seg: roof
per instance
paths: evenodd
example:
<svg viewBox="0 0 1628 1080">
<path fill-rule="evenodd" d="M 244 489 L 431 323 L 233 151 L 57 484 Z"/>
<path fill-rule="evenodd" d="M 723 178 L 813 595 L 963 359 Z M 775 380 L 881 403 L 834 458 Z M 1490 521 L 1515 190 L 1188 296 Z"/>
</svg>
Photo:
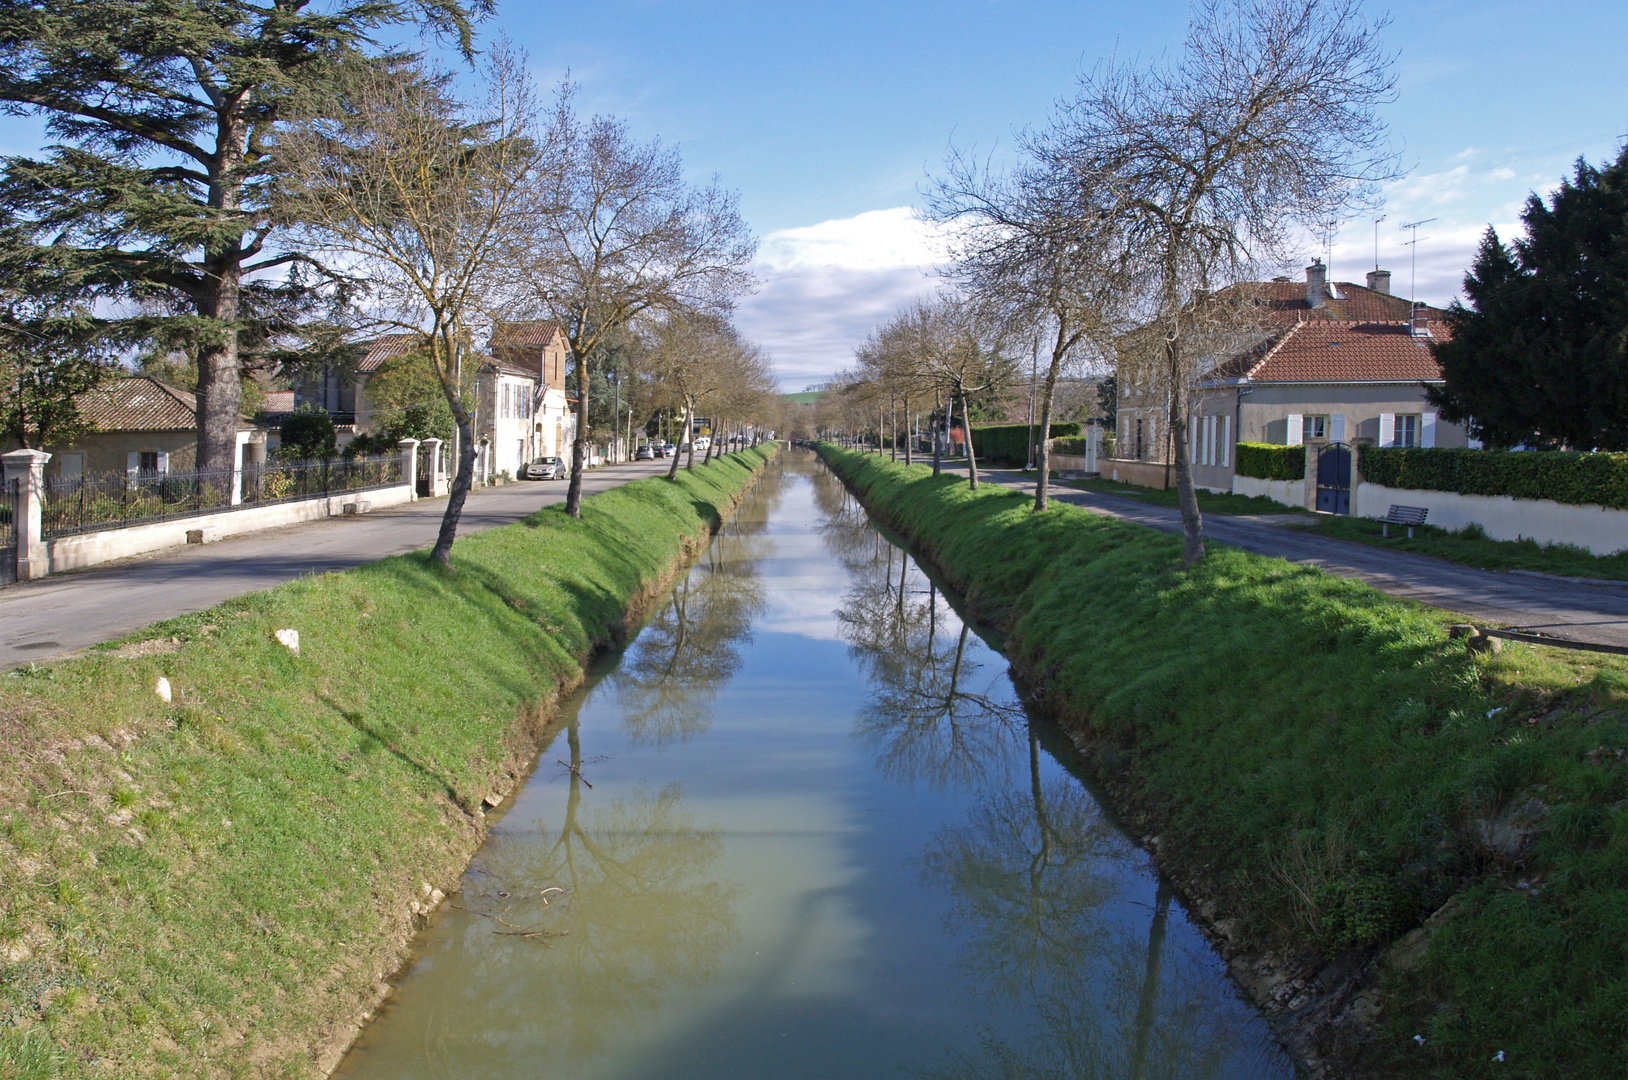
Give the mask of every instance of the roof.
<svg viewBox="0 0 1628 1080">
<path fill-rule="evenodd" d="M 101 388 L 79 395 L 76 402 L 82 417 L 102 431 L 196 431 L 196 396 L 188 391 L 173 387 L 150 376 L 130 375 L 119 379 Z M 240 429 L 254 427 L 250 421 L 242 419 Z"/>
<path fill-rule="evenodd" d="M 483 372 L 494 371 L 507 375 L 526 379 L 536 382 L 538 378 L 538 372 L 533 368 L 522 367 L 496 357 L 481 355 L 479 370 Z"/>
<path fill-rule="evenodd" d="M 519 348 L 549 345 L 561 332 L 559 320 L 545 319 L 500 324 L 494 331 L 490 343 L 490 348 Z"/>
<path fill-rule="evenodd" d="M 358 373 L 370 373 L 376 371 L 389 360 L 406 355 L 423 346 L 426 336 L 419 333 L 404 332 L 393 334 L 383 335 L 366 344 L 366 350 L 357 366 Z"/>
<path fill-rule="evenodd" d="M 1268 321 L 1284 325 L 1305 321 L 1328 321 L 1369 323 L 1403 322 L 1409 319 L 1413 303 L 1407 298 L 1381 292 L 1352 282 L 1334 282 L 1336 296 L 1331 294 L 1322 307 L 1312 308 L 1306 300 L 1307 285 L 1305 281 L 1286 279 L 1273 281 L 1240 283 L 1223 292 L 1236 290 L 1252 297 Z M 1446 318 L 1445 309 L 1421 306 L 1432 323 Z"/>
<path fill-rule="evenodd" d="M 1219 374 L 1259 382 L 1411 382 L 1440 381 L 1443 376 L 1429 348 L 1430 342 L 1446 340 L 1446 325 L 1432 322 L 1430 338 L 1415 336 L 1407 322 L 1379 322 L 1351 323 L 1319 321 L 1298 323 L 1274 341 L 1223 366 Z"/>
<path fill-rule="evenodd" d="M 277 414 L 293 412 L 295 408 L 295 392 L 291 390 L 275 390 L 266 392 L 261 411 L 267 414 Z"/>
</svg>

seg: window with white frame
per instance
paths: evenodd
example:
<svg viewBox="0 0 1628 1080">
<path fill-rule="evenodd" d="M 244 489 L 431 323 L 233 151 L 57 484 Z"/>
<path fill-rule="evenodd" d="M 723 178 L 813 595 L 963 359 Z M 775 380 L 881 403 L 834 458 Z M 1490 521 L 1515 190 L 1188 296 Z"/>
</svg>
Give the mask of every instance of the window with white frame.
<svg viewBox="0 0 1628 1080">
<path fill-rule="evenodd" d="M 1420 447 L 1420 414 L 1397 414 L 1395 418 L 1395 445 L 1399 447 Z"/>
<path fill-rule="evenodd" d="M 1328 437 L 1328 426 L 1329 416 L 1322 414 L 1304 414 L 1302 422 L 1303 426 L 1302 441 L 1314 439 L 1324 439 Z"/>
</svg>

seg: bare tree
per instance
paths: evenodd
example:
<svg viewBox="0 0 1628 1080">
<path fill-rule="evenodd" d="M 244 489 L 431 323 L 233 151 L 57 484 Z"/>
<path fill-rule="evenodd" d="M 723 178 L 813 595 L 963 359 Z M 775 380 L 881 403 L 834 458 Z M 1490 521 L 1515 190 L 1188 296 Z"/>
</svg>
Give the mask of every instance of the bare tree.
<svg viewBox="0 0 1628 1080">
<path fill-rule="evenodd" d="M 283 209 L 290 219 L 302 222 L 309 243 L 368 282 L 371 294 L 362 325 L 422 333 L 425 353 L 458 427 L 460 459 L 432 558 L 446 566 L 472 478 L 476 447 L 463 389 L 475 324 L 501 291 L 502 267 L 513 265 L 529 229 L 523 193 L 552 150 L 531 124 L 537 108 L 519 56 L 501 45 L 489 53 L 483 102 L 471 106 L 453 96 L 451 75 L 409 61 L 353 67 L 340 102 L 289 125 L 280 142 L 279 157 L 287 178 Z"/>
<path fill-rule="evenodd" d="M 929 218 L 951 228 L 951 262 L 947 272 L 965 290 L 1004 312 L 1018 331 L 1029 325 L 1049 340 L 1049 361 L 1039 404 L 1040 448 L 1034 510 L 1048 508 L 1050 429 L 1058 381 L 1066 360 L 1094 346 L 1100 354 L 1112 349 L 1111 341 L 1124 324 L 1130 264 L 1124 257 L 1123 238 L 1109 209 L 1082 198 L 1072 174 L 1045 160 L 1027 157 L 1007 175 L 997 176 L 970 154 L 951 150 L 945 172 L 927 193 Z"/>
<path fill-rule="evenodd" d="M 723 311 L 754 282 L 745 268 L 756 250 L 756 241 L 740 217 L 735 196 L 712 183 L 698 188 L 685 183 L 678 153 L 656 141 L 641 144 L 631 137 L 624 122 L 603 116 L 584 122 L 575 113 L 571 86 L 560 90 L 551 127 L 551 142 L 558 160 L 536 192 L 539 227 L 527 277 L 532 301 L 559 322 L 578 372 L 578 420 L 566 506 L 567 513 L 579 517 L 588 436 L 588 399 L 592 361 L 605 334 L 647 311 Z"/>
<path fill-rule="evenodd" d="M 1140 69 L 1107 63 L 1083 78 L 1075 97 L 1061 103 L 1050 126 L 1024 140 L 1027 153 L 1046 167 L 1074 179 L 1079 216 L 1109 212 L 1135 262 L 1144 321 L 1158 333 L 1137 340 L 1153 345 L 1124 355 L 1144 384 L 1158 383 L 1168 395 L 1171 434 L 1186 431 L 1193 386 L 1209 361 L 1208 346 L 1232 333 L 1227 319 L 1244 306 L 1208 303 L 1221 287 L 1244 278 L 1263 262 L 1283 265 L 1299 230 L 1336 221 L 1397 171 L 1378 108 L 1393 98 L 1392 58 L 1378 43 L 1384 20 L 1366 20 L 1359 0 L 1202 0 L 1196 6 L 1183 52 L 1177 60 Z M 1184 564 L 1191 566 L 1204 555 L 1202 524 L 1185 440 L 1172 439 L 1184 532 Z"/>
</svg>

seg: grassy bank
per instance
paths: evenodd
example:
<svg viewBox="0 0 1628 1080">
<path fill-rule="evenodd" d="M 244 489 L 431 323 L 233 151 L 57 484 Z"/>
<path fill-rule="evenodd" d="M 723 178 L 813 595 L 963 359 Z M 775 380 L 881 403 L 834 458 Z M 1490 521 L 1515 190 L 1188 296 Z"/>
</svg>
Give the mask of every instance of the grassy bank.
<svg viewBox="0 0 1628 1080">
<path fill-rule="evenodd" d="M 1496 657 L 1472 657 L 1446 634 L 1451 617 L 1307 567 L 1218 547 L 1193 571 L 1180 570 L 1180 539 L 1059 504 L 1036 516 L 1027 497 L 990 486 L 970 493 L 964 481 L 827 448 L 826 457 L 882 516 L 930 557 L 984 617 L 1011 630 L 1008 651 L 1062 721 L 1077 732 L 1113 799 L 1187 889 L 1231 954 L 1273 958 L 1287 978 L 1252 985 L 1281 1025 L 1301 1033 L 1300 1052 L 1333 1059 L 1333 1075 L 1557 1077 L 1622 1076 L 1628 1042 L 1628 665 L 1586 654 L 1514 645 Z"/>
<path fill-rule="evenodd" d="M 483 832 L 482 800 L 513 787 L 556 696 L 581 681 L 585 658 L 622 634 L 629 609 L 645 610 L 743 493 L 773 448 L 735 453 L 692 473 L 637 482 L 585 500 L 580 522 L 552 507 L 516 524 L 459 540 L 450 577 L 416 554 L 299 581 L 168 622 L 88 656 L 0 676 L 0 1077 L 308 1077 L 333 1060 L 402 958 L 432 887 L 451 888 Z M 299 631 L 298 656 L 273 638 L 284 627 Z M 168 704 L 154 690 L 161 676 L 172 690 Z"/>
</svg>

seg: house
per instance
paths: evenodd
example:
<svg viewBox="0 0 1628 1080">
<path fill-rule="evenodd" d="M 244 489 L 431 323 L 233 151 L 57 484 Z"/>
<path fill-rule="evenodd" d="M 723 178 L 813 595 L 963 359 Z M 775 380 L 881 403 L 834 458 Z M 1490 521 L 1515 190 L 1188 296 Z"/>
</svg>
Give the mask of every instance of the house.
<svg viewBox="0 0 1628 1080">
<path fill-rule="evenodd" d="M 1245 349 L 1218 359 L 1197 386 L 1186 438 L 1197 486 L 1231 492 L 1237 442 L 1267 442 L 1281 445 L 1347 443 L 1387 446 L 1470 446 L 1467 430 L 1440 420 L 1424 398 L 1425 387 L 1443 382 L 1428 345 L 1446 335 L 1445 311 L 1390 295 L 1388 271 L 1369 272 L 1367 285 L 1326 281 L 1326 269 L 1320 261 L 1307 268 L 1305 285 L 1284 279 L 1241 284 L 1258 311 L 1259 331 Z M 1121 391 L 1115 458 L 1163 464 L 1172 460 L 1164 397 L 1130 385 Z"/>
<path fill-rule="evenodd" d="M 530 456 L 567 456 L 576 431 L 571 399 L 565 394 L 569 351 L 562 329 L 555 319 L 499 324 L 490 339 L 489 347 L 495 362 L 517 379 L 522 373 L 533 381 L 533 400 L 530 413 Z M 494 445 L 502 446 L 494 435 Z"/>
<path fill-rule="evenodd" d="M 66 444 L 47 445 L 44 449 L 52 455 L 45 468 L 46 479 L 70 479 L 86 475 L 127 474 L 163 474 L 190 471 L 195 467 L 198 432 L 195 394 L 144 375 L 128 375 L 75 399 L 81 415 L 94 429 Z M 238 441 L 247 461 L 264 460 L 268 432 L 247 418 L 240 418 Z"/>
</svg>

